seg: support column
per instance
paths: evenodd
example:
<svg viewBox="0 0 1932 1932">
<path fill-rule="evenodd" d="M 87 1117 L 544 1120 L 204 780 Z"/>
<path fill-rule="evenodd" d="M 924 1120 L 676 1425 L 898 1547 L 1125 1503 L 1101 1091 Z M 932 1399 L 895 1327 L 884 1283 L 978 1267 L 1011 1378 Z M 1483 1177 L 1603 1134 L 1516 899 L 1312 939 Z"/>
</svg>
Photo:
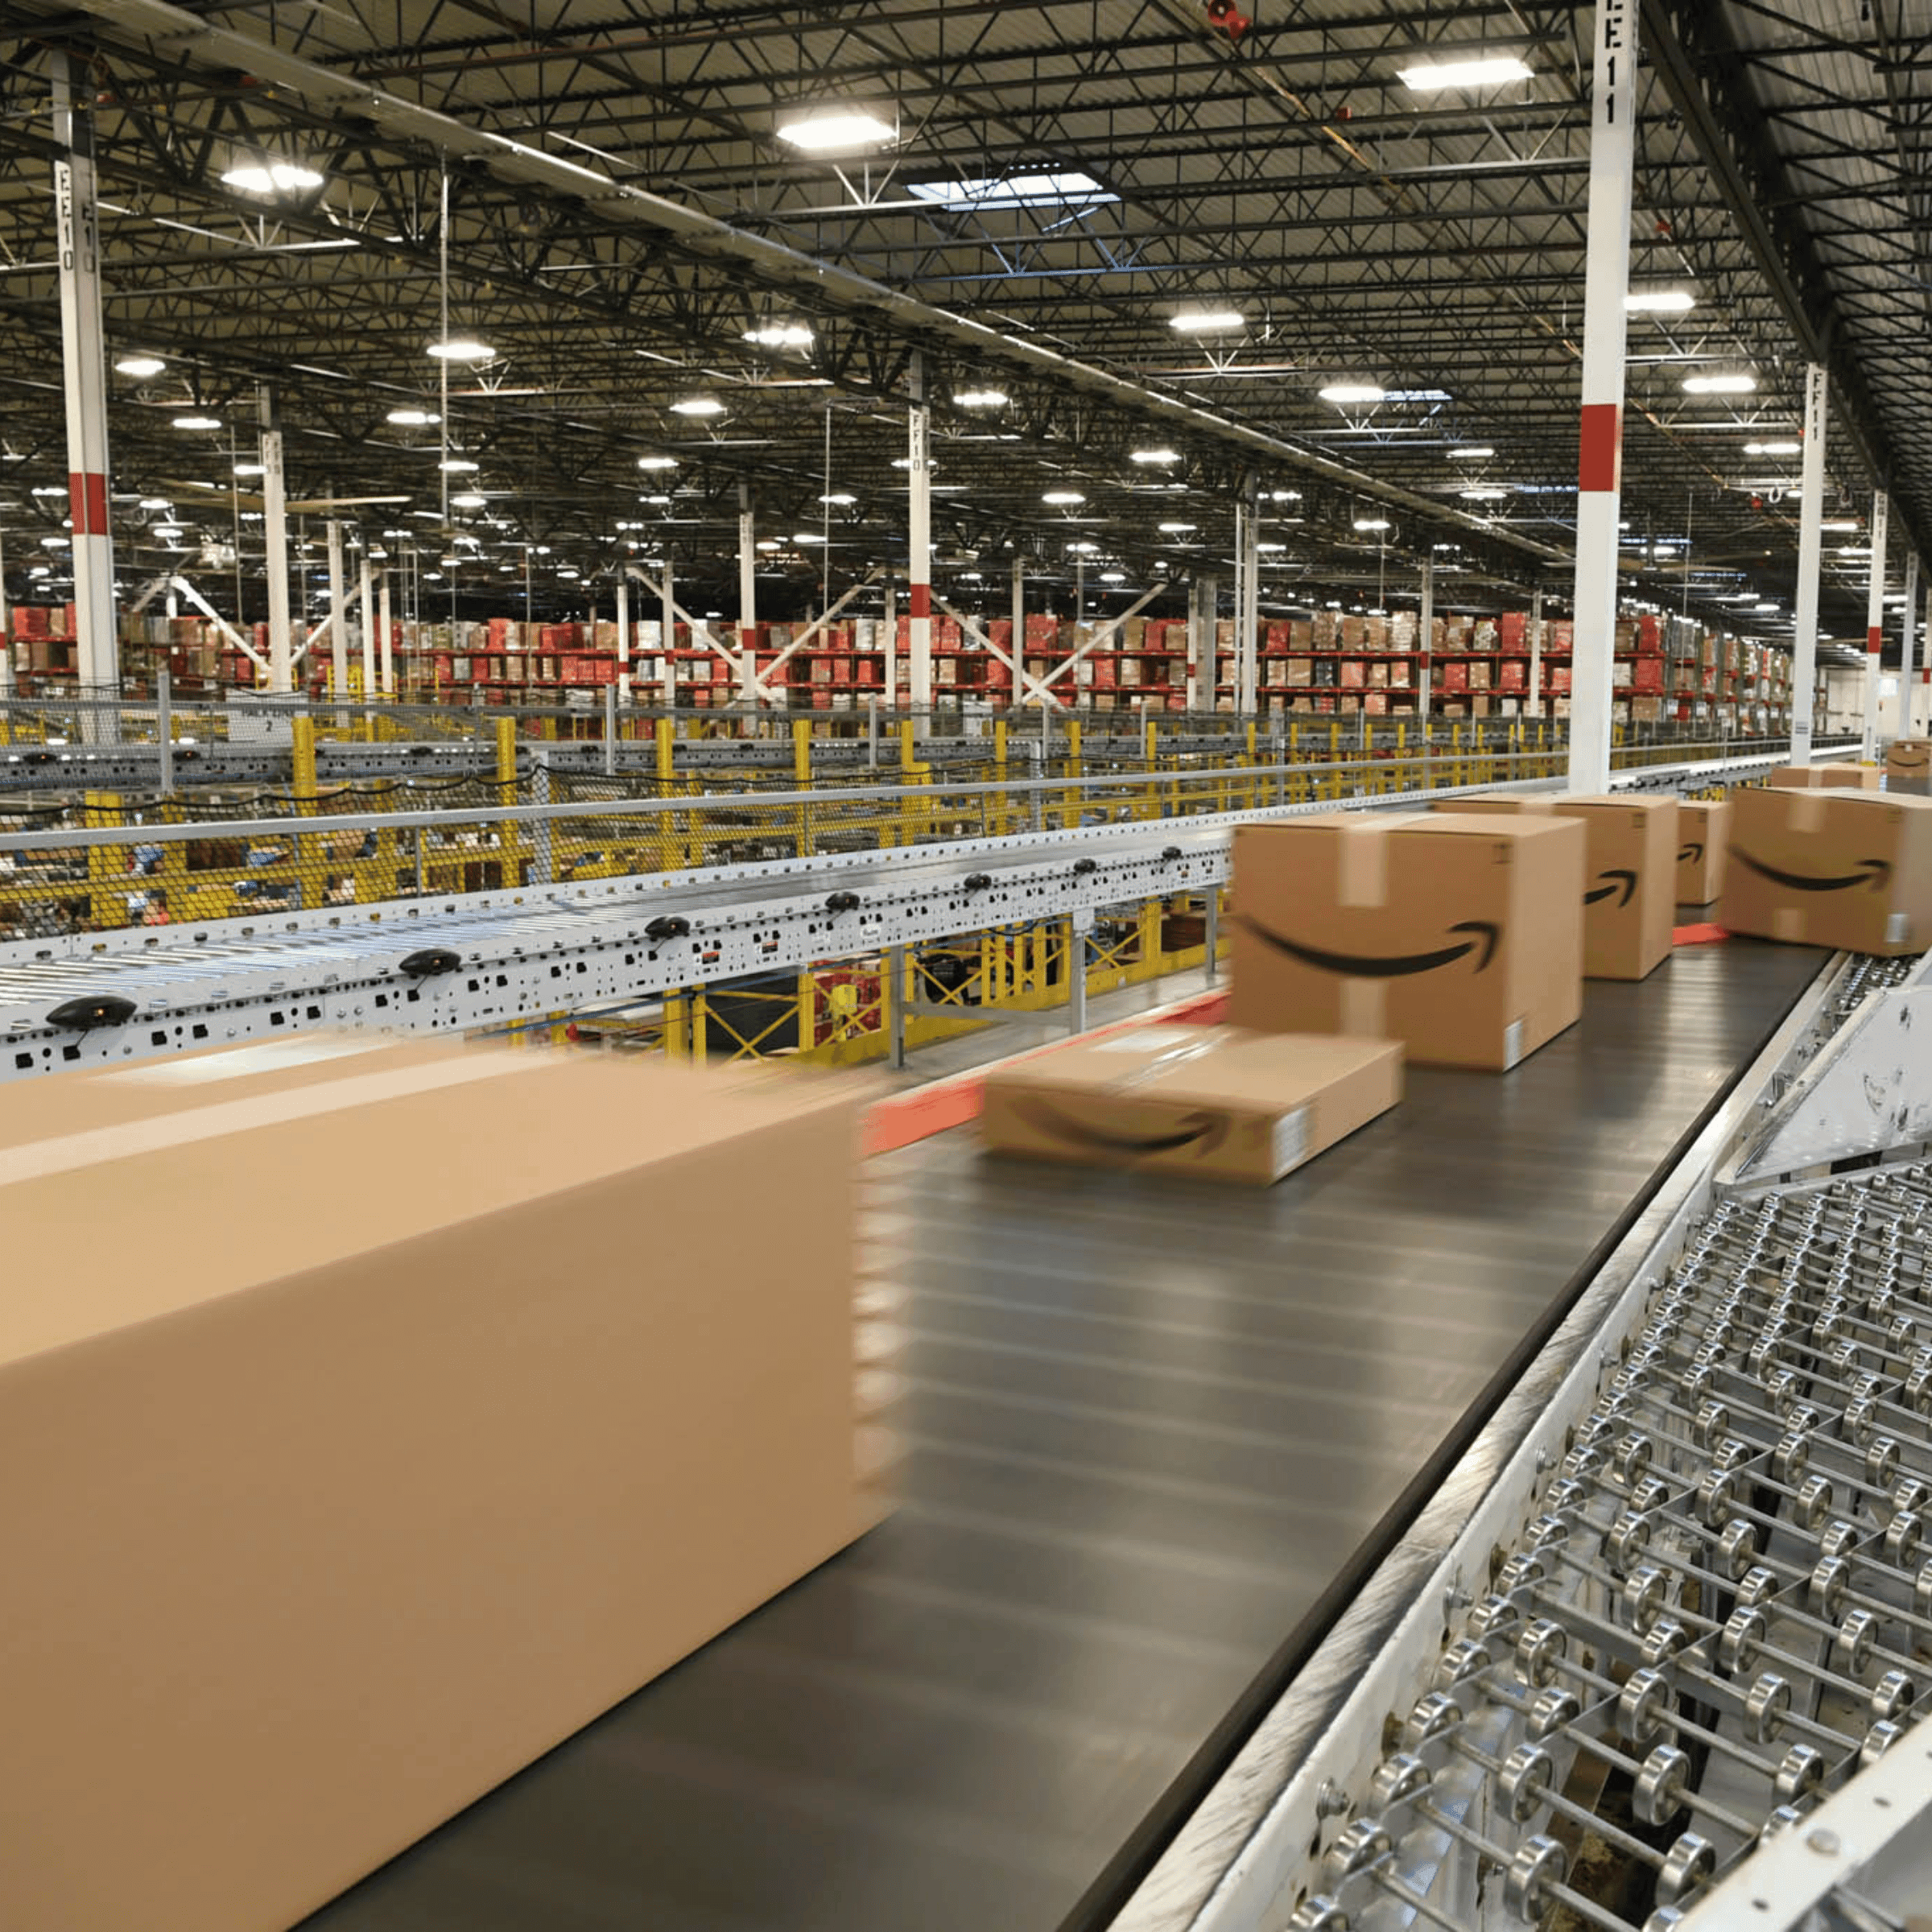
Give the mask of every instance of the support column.
<svg viewBox="0 0 1932 1932">
<path fill-rule="evenodd" d="M 1542 673 L 1543 592 L 1540 587 L 1534 592 L 1530 625 L 1530 656 L 1528 677 L 1529 690 L 1525 715 L 1539 719 L 1543 716 L 1541 679 Z"/>
<path fill-rule="evenodd" d="M 292 646 L 283 438 L 279 408 L 272 390 L 264 386 L 259 392 L 260 455 L 262 465 L 263 522 L 268 598 L 270 691 L 284 694 L 291 689 Z"/>
<path fill-rule="evenodd" d="M 1897 737 L 1911 737 L 1911 711 L 1913 686 L 1919 565 L 1917 555 L 1909 555 L 1906 562 L 1901 621 L 1901 654 L 1896 717 Z"/>
<path fill-rule="evenodd" d="M 13 648 L 5 583 L 4 533 L 0 531 L 0 703 L 10 702 L 15 696 Z M 0 742 L 8 741 L 7 720 L 0 720 Z"/>
<path fill-rule="evenodd" d="M 1889 497 L 1881 489 L 1874 494 L 1871 518 L 1864 712 L 1861 758 L 1868 764 L 1877 761 L 1879 691 L 1883 642 L 1883 605 L 1886 578 L 1886 554 L 1889 536 Z"/>
<path fill-rule="evenodd" d="M 915 350 L 910 357 L 909 379 L 910 398 L 908 416 L 908 494 L 910 703 L 914 712 L 923 718 L 930 711 L 932 698 L 931 589 L 930 411 L 926 400 L 923 356 Z"/>
<path fill-rule="evenodd" d="M 1418 720 L 1426 724 L 1430 717 L 1432 708 L 1434 604 L 1434 565 L 1432 560 L 1425 562 L 1422 569 L 1418 628 L 1419 674 L 1420 682 L 1418 700 Z"/>
<path fill-rule="evenodd" d="M 1025 568 L 1023 558 L 1017 553 L 1011 565 L 1011 650 L 1015 668 L 1010 705 L 1016 706 L 1021 702 L 1023 687 L 1021 674 L 1024 666 L 1026 611 L 1025 605 Z"/>
<path fill-rule="evenodd" d="M 1596 0 L 1575 579 L 1568 782 L 1571 791 L 1596 794 L 1608 790 L 1617 593 L 1622 426 L 1626 341 L 1625 295 L 1629 288 L 1637 65 L 1637 8 L 1631 0 Z"/>
<path fill-rule="evenodd" d="M 896 594 L 890 581 L 882 592 L 882 685 L 886 709 L 896 712 L 898 705 L 898 618 Z"/>
<path fill-rule="evenodd" d="M 361 609 L 362 689 L 365 703 L 373 698 L 378 691 L 376 621 L 374 603 L 374 576 L 369 556 L 366 535 L 359 557 L 359 599 Z"/>
<path fill-rule="evenodd" d="M 662 702 L 666 711 L 675 710 L 676 701 L 676 667 L 673 655 L 675 642 L 675 609 L 673 568 L 668 556 L 663 564 L 660 588 Z"/>
<path fill-rule="evenodd" d="M 118 696 L 119 669 L 109 504 L 106 376 L 101 303 L 97 174 L 85 75 L 76 57 L 57 52 L 53 57 L 54 136 L 59 156 L 54 165 L 59 273 L 79 683 L 83 696 Z M 91 741 L 113 737 L 105 707 L 82 705 L 82 735 Z"/>
<path fill-rule="evenodd" d="M 1801 511 L 1792 687 L 1790 763 L 1799 767 L 1810 765 L 1812 746 L 1822 536 L 1822 518 L 1827 421 L 1827 382 L 1822 365 L 1807 365 L 1801 478 Z"/>
<path fill-rule="evenodd" d="M 393 639 L 392 592 L 390 572 L 386 568 L 381 574 L 378 603 L 379 671 L 382 695 L 392 700 L 396 695 Z"/>
<path fill-rule="evenodd" d="M 326 525 L 328 577 L 330 597 L 332 691 L 336 704 L 346 704 L 349 695 L 348 615 L 345 601 L 345 589 L 342 533 L 340 521 L 331 518 Z"/>
<path fill-rule="evenodd" d="M 616 588 L 617 689 L 619 702 L 627 707 L 631 700 L 631 626 L 628 576 L 621 571 Z"/>
<path fill-rule="evenodd" d="M 1251 475 L 1245 480 L 1237 516 L 1237 578 L 1240 587 L 1236 616 L 1236 711 L 1245 719 L 1255 715 L 1257 696 L 1258 610 L 1258 500 L 1257 480 Z"/>
<path fill-rule="evenodd" d="M 1912 733 L 1917 733 L 1918 714 L 1926 710 L 1926 704 L 1932 697 L 1932 576 L 1929 576 L 1925 592 L 1922 634 L 1923 645 L 1918 676 L 1918 690 L 1907 694 L 1907 716 Z"/>
<path fill-rule="evenodd" d="M 1192 584 L 1188 617 L 1187 708 L 1190 714 L 1203 708 L 1202 693 L 1204 682 L 1208 694 L 1205 708 L 1212 710 L 1216 627 L 1218 609 L 1218 580 L 1210 575 L 1195 579 Z"/>
<path fill-rule="evenodd" d="M 738 550 L 739 605 L 738 642 L 738 696 L 741 704 L 754 708 L 757 703 L 755 641 L 756 613 L 756 568 L 755 522 L 749 483 L 739 485 Z"/>
</svg>

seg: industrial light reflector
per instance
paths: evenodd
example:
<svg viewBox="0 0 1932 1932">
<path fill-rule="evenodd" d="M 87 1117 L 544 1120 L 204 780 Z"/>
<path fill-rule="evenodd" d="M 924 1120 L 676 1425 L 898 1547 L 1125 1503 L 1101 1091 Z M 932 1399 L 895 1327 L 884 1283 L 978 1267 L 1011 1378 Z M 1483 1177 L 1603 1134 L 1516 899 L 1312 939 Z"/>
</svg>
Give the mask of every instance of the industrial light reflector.
<svg viewBox="0 0 1932 1932">
<path fill-rule="evenodd" d="M 439 469 L 444 473 L 467 473 L 477 472 L 480 465 L 474 460 L 459 458 L 450 458 L 439 463 Z"/>
<path fill-rule="evenodd" d="M 799 348 L 809 346 L 814 340 L 813 332 L 809 327 L 797 323 L 767 323 L 744 331 L 742 340 L 750 344 L 768 348 Z"/>
<path fill-rule="evenodd" d="M 1747 373 L 1728 373 L 1686 378 L 1682 386 L 1685 393 L 1691 394 L 1728 394 L 1751 393 L 1757 389 L 1755 376 Z"/>
<path fill-rule="evenodd" d="M 1198 310 L 1183 312 L 1170 318 L 1170 327 L 1183 333 L 1198 334 L 1232 332 L 1245 327 L 1245 317 L 1239 312 L 1230 310 Z"/>
<path fill-rule="evenodd" d="M 454 496 L 452 499 L 452 506 L 470 509 L 484 507 L 488 501 L 483 494 L 472 492 Z"/>
<path fill-rule="evenodd" d="M 849 506 L 857 502 L 855 496 L 844 493 L 832 493 L 820 496 L 819 500 L 821 504 L 833 506 Z"/>
<path fill-rule="evenodd" d="M 870 111 L 854 109 L 823 110 L 780 124 L 775 130 L 779 138 L 809 152 L 820 152 L 881 145 L 896 139 L 898 129 Z"/>
<path fill-rule="evenodd" d="M 181 431 L 218 431 L 222 426 L 219 419 L 210 416 L 194 415 L 188 415 L 172 418 L 171 427 Z"/>
<path fill-rule="evenodd" d="M 392 425 L 405 427 L 423 427 L 436 425 L 440 420 L 440 415 L 415 408 L 399 408 L 388 412 L 386 421 Z"/>
<path fill-rule="evenodd" d="M 990 408 L 1006 406 L 1009 399 L 1005 393 L 997 389 L 989 387 L 958 392 L 952 397 L 956 406 L 968 408 Z"/>
<path fill-rule="evenodd" d="M 1072 506 L 1082 504 L 1087 500 L 1082 493 L 1069 490 L 1052 490 L 1043 493 L 1042 499 L 1043 504 L 1052 506 Z"/>
<path fill-rule="evenodd" d="M 1162 465 L 1173 464 L 1179 460 L 1179 452 L 1164 446 L 1129 452 L 1129 460 L 1138 465 Z"/>
<path fill-rule="evenodd" d="M 1367 533 L 1385 532 L 1391 526 L 1388 520 L 1381 518 L 1358 518 L 1352 523 L 1355 531 Z"/>
<path fill-rule="evenodd" d="M 1466 445 L 1452 448 L 1447 453 L 1451 460 L 1472 460 L 1492 458 L 1496 452 L 1492 447 L 1485 445 Z"/>
<path fill-rule="evenodd" d="M 436 359 L 467 363 L 481 362 L 493 359 L 496 353 L 494 349 L 473 338 L 447 338 L 427 345 L 427 353 Z"/>
<path fill-rule="evenodd" d="M 1802 442 L 1794 439 L 1775 441 L 1748 443 L 1744 447 L 1745 453 L 1755 456 L 1781 456 L 1797 455 L 1802 452 Z"/>
<path fill-rule="evenodd" d="M 711 417 L 724 413 L 726 406 L 718 398 L 707 395 L 698 395 L 683 398 L 671 404 L 671 412 L 684 416 L 697 418 Z"/>
<path fill-rule="evenodd" d="M 1534 70 L 1517 56 L 1480 56 L 1443 60 L 1420 60 L 1398 71 L 1401 80 L 1413 91 L 1429 92 L 1454 89 L 1472 89 L 1533 78 Z"/>
<path fill-rule="evenodd" d="M 139 379 L 151 378 L 163 372 L 167 365 L 163 359 L 151 355 L 130 355 L 120 359 L 114 365 L 118 372 L 130 378 Z"/>
<path fill-rule="evenodd" d="M 637 467 L 646 471 L 665 470 L 677 467 L 679 460 L 673 456 L 664 455 L 649 455 L 637 459 Z"/>
<path fill-rule="evenodd" d="M 322 187 L 326 178 L 320 171 L 304 165 L 285 162 L 243 163 L 230 168 L 220 177 L 223 184 L 246 192 L 261 194 L 296 192 Z"/>
<path fill-rule="evenodd" d="M 1324 386 L 1319 393 L 1321 399 L 1335 404 L 1379 404 L 1385 399 L 1385 393 L 1379 386 L 1364 383 L 1335 382 Z"/>
<path fill-rule="evenodd" d="M 1158 528 L 1160 534 L 1174 535 L 1194 533 L 1197 527 L 1194 523 L 1182 522 L 1169 522 L 1158 524 Z"/>
<path fill-rule="evenodd" d="M 1629 290 L 1624 297 L 1624 307 L 1629 313 L 1682 314 L 1696 306 L 1695 298 L 1690 291 L 1679 288 L 1649 288 Z"/>
</svg>

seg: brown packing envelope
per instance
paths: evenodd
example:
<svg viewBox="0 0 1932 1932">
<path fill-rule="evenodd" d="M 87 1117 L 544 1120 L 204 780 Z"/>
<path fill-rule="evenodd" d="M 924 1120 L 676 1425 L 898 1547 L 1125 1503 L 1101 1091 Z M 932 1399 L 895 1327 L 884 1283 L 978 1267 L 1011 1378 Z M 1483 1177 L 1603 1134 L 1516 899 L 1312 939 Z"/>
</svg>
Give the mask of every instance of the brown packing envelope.
<svg viewBox="0 0 1932 1932">
<path fill-rule="evenodd" d="M 1152 1026 L 1066 1045 L 994 1067 L 986 1076 L 981 1116 L 982 1140 L 992 1150 L 1096 1166 L 1122 1166 L 1268 1185 L 1397 1103 L 1402 1092 L 1402 1049 L 1389 1041 L 1242 1033 L 1235 1028 Z"/>
<path fill-rule="evenodd" d="M 1569 821 L 1418 813 L 1324 815 L 1239 828 L 1235 838 L 1231 1024 L 1261 1031 L 1375 1034 L 1402 1041 L 1412 1061 L 1505 1069 L 1574 1022 L 1581 1011 L 1583 828 Z"/>
<path fill-rule="evenodd" d="M 1732 815 L 1724 890 L 1718 920 L 1732 932 L 1893 957 L 1921 950 L 1932 941 L 1932 799 L 1839 791 L 1748 787 L 1732 795 Z"/>
<path fill-rule="evenodd" d="M 835 1552 L 873 1509 L 856 1467 L 852 1278 L 858 1090 L 740 1080 L 588 1056 L 411 1046 L 303 1059 L 293 1040 L 221 1080 L 217 1055 L 16 1087 L 0 1103 L 0 1191 L 10 1259 L 0 1294 L 0 1535 L 9 1563 L 0 1699 L 6 1715 L 0 1924 L 69 1932 L 258 1932 L 300 1918 Z M 745 1171 L 760 1174 L 761 1212 L 743 1212 Z"/>
<path fill-rule="evenodd" d="M 1584 976 L 1625 980 L 1643 980 L 1670 955 L 1678 886 L 1678 803 L 1674 798 L 1644 798 L 1629 795 L 1550 794 L 1479 797 L 1444 805 L 1439 810 L 1579 818 L 1587 828 Z"/>
</svg>

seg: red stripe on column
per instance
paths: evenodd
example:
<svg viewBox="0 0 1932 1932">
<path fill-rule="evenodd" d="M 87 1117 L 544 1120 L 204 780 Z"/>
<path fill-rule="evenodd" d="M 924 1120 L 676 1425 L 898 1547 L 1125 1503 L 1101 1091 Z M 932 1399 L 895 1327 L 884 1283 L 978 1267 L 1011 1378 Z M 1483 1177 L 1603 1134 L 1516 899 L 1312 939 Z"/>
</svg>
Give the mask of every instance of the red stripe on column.
<svg viewBox="0 0 1932 1932">
<path fill-rule="evenodd" d="M 931 588 L 928 584 L 914 584 L 908 586 L 908 614 L 913 619 L 928 618 L 931 616 Z"/>
<path fill-rule="evenodd" d="M 1580 414 L 1579 466 L 1579 489 L 1585 492 L 1604 492 L 1617 490 L 1620 483 L 1622 411 L 1620 404 L 1584 405 Z"/>
<path fill-rule="evenodd" d="M 109 535 L 106 476 L 98 473 L 70 473 L 70 513 L 75 536 Z"/>
<path fill-rule="evenodd" d="M 1868 630 L 1868 652 L 1871 654 L 1879 654 L 1882 649 L 1883 635 L 1881 627 L 1871 625 Z"/>
</svg>

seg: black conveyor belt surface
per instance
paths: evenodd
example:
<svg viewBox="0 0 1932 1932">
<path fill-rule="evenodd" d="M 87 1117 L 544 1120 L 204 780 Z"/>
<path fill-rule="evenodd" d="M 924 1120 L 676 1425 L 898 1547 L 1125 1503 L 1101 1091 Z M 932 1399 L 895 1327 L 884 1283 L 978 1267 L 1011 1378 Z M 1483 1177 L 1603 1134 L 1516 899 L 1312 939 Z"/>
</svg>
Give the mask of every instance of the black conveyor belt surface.
<svg viewBox="0 0 1932 1932">
<path fill-rule="evenodd" d="M 894 1520 L 308 1922 L 308 1932 L 1049 1932 L 1073 1910 L 1451 1428 L 1795 1000 L 1823 956 L 1740 942 L 1682 950 L 1645 985 L 1591 985 L 1584 1022 L 1506 1078 L 1413 1070 L 1406 1104 L 1270 1191 L 983 1161 L 964 1133 L 906 1150 L 879 1163 L 888 1199 L 909 1220 L 905 1484 Z"/>
</svg>

